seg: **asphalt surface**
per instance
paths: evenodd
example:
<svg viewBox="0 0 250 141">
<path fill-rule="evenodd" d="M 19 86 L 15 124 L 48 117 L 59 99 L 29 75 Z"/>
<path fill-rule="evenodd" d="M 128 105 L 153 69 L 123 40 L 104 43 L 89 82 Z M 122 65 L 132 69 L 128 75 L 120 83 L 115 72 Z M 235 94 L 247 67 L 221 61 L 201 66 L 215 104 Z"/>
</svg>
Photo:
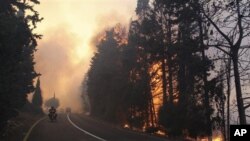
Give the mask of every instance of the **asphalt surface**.
<svg viewBox="0 0 250 141">
<path fill-rule="evenodd" d="M 64 114 L 58 116 L 58 120 L 56 122 L 52 122 L 47 118 L 38 123 L 34 128 L 28 138 L 28 141 L 168 141 L 165 139 L 140 133 L 129 131 L 124 129 L 120 129 L 116 127 L 103 123 L 85 116 L 73 114 L 69 115 Z"/>
</svg>

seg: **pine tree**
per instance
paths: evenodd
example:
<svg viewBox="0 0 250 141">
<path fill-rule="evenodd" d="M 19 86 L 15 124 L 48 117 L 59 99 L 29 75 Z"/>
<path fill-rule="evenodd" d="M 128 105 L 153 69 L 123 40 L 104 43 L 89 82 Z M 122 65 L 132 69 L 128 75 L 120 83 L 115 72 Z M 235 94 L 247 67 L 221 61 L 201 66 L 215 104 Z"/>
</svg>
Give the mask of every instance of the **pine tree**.
<svg viewBox="0 0 250 141">
<path fill-rule="evenodd" d="M 120 111 L 127 111 L 124 107 L 124 92 L 126 91 L 125 87 L 126 79 L 127 79 L 124 75 L 122 67 L 121 52 L 123 44 L 122 28 L 119 25 L 104 33 L 105 38 L 100 41 L 97 46 L 97 52 L 93 58 L 92 57 L 91 67 L 88 73 L 87 90 L 90 101 L 91 107 L 91 114 L 98 117 L 109 121 L 116 122 L 120 122 L 125 112 Z"/>
<path fill-rule="evenodd" d="M 43 102 L 42 93 L 40 86 L 40 78 L 38 78 L 35 89 L 32 100 L 32 103 L 36 111 L 34 112 L 38 113 L 42 112 L 42 106 Z"/>
</svg>

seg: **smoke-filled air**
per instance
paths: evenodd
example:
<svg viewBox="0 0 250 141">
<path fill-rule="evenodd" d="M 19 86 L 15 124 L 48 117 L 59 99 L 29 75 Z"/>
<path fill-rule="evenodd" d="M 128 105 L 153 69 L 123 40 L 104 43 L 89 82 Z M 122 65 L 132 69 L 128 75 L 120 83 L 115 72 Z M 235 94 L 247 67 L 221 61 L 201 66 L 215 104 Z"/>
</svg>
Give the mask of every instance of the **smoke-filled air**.
<svg viewBox="0 0 250 141">
<path fill-rule="evenodd" d="M 90 61 L 94 51 L 93 42 L 97 32 L 103 31 L 119 23 L 126 25 L 129 23 L 131 18 L 134 14 L 134 10 L 137 2 L 133 0 L 59 0 L 44 0 L 36 7 L 44 19 L 41 23 L 38 24 L 37 32 L 43 35 L 43 39 L 38 41 L 38 49 L 35 54 L 35 61 L 36 63 L 35 68 L 37 72 L 42 74 L 40 78 L 43 95 L 43 99 L 47 100 L 55 95 L 60 101 L 60 107 L 71 107 L 73 111 L 82 112 L 81 85 L 85 74 L 89 68 Z"/>
<path fill-rule="evenodd" d="M 94 141 L 118 141 L 122 140 L 131 141 L 174 141 L 178 140 L 193 141 L 226 141 L 243 140 L 249 136 L 250 130 L 250 6 L 250 0 L 0 0 L 0 141 Z"/>
</svg>

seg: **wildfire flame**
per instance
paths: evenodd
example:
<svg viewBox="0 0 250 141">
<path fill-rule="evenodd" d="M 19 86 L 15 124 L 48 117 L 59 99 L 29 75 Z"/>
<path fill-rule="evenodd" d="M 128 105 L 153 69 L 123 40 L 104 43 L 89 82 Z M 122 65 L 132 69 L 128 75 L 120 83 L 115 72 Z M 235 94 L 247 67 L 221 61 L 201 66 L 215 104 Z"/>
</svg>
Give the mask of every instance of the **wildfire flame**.
<svg viewBox="0 0 250 141">
<path fill-rule="evenodd" d="M 218 136 L 213 136 L 212 141 L 223 141 L 223 137 L 220 135 L 216 135 Z M 208 141 L 208 137 L 200 139 L 200 141 Z"/>
<path fill-rule="evenodd" d="M 223 138 L 220 136 L 216 136 L 218 137 L 214 137 L 213 140 L 214 141 L 223 141 Z"/>
<path fill-rule="evenodd" d="M 129 128 L 130 126 L 128 124 L 124 124 L 123 128 Z"/>
</svg>

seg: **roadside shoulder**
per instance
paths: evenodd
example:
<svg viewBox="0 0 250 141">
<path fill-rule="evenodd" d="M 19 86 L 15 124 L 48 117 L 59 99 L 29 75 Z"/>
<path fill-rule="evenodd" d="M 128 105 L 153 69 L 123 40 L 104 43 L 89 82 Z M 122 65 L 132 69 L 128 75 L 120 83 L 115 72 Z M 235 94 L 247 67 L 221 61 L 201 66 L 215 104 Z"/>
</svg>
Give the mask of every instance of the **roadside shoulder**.
<svg viewBox="0 0 250 141">
<path fill-rule="evenodd" d="M 27 113 L 23 113 L 23 112 L 19 114 L 20 115 L 8 121 L 8 125 L 6 129 L 5 135 L 3 136 L 3 140 L 12 141 L 22 141 L 33 124 L 43 117 L 45 115 L 34 115 Z"/>
</svg>

